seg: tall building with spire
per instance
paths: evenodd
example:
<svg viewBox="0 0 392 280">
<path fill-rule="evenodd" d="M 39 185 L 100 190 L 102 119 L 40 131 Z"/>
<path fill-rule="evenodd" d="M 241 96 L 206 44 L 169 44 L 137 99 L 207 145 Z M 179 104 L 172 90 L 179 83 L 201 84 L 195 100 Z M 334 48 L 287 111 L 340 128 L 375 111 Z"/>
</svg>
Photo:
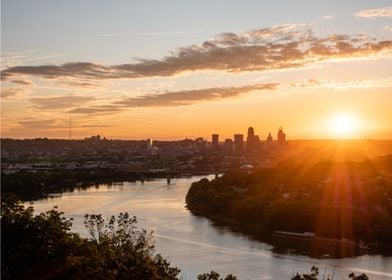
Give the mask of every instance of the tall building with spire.
<svg viewBox="0 0 392 280">
<path fill-rule="evenodd" d="M 266 139 L 267 143 L 272 143 L 273 141 L 273 139 L 270 131 L 269 134 L 267 138 Z"/>
<path fill-rule="evenodd" d="M 283 128 L 281 127 L 280 126 L 278 132 L 277 137 L 278 145 L 285 145 L 286 143 L 286 135 L 283 131 Z"/>
<path fill-rule="evenodd" d="M 273 147 L 273 138 L 271 134 L 271 132 L 269 132 L 268 136 L 267 136 L 265 144 L 265 148 L 269 150 L 270 149 Z"/>
</svg>

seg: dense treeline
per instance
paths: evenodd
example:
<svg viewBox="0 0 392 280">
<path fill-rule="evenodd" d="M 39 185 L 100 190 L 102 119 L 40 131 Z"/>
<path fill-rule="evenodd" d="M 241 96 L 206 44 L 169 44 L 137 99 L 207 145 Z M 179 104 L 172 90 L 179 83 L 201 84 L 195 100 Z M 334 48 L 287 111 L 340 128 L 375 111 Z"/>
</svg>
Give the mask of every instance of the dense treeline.
<svg viewBox="0 0 392 280">
<path fill-rule="evenodd" d="M 236 229 L 257 237 L 270 238 L 273 231 L 308 232 L 314 232 L 317 236 L 340 239 L 347 239 L 359 242 L 360 240 L 377 247 L 392 249 L 392 171 L 392 156 L 387 156 L 370 161 L 354 162 L 320 162 L 309 166 L 305 164 L 293 165 L 286 163 L 274 168 L 259 169 L 249 174 L 245 172 L 230 172 L 223 176 L 211 181 L 204 179 L 192 184 L 186 198 L 187 205 L 191 211 L 204 215 L 232 226 Z"/>
<path fill-rule="evenodd" d="M 72 190 L 76 188 L 86 188 L 93 184 L 97 184 L 138 180 L 142 178 L 167 178 L 167 173 L 165 172 L 152 174 L 147 172 L 143 173 L 137 172 L 132 172 L 110 169 L 82 170 L 73 170 L 57 169 L 59 170 L 41 171 L 34 172 L 28 171 L 21 171 L 7 174 L 2 171 L 1 178 L 1 193 L 11 193 L 16 195 L 23 200 L 32 200 L 40 198 L 49 193 L 62 192 L 68 190 Z"/>
</svg>

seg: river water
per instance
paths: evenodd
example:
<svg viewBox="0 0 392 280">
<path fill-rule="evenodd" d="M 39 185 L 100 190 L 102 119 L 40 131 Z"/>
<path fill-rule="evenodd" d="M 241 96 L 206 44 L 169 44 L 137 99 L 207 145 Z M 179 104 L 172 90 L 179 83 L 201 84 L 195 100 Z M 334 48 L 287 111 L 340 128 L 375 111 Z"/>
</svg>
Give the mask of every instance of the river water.
<svg viewBox="0 0 392 280">
<path fill-rule="evenodd" d="M 66 192 L 51 198 L 34 201 L 34 205 L 36 212 L 48 211 L 55 205 L 69 217 L 74 218 L 72 230 L 80 233 L 83 237 L 87 235 L 83 225 L 83 218 L 86 213 L 102 214 L 106 216 L 114 215 L 126 211 L 138 217 L 139 227 L 153 231 L 157 251 L 170 260 L 171 264 L 180 268 L 184 279 L 195 279 L 198 274 L 214 270 L 224 276 L 230 273 L 234 274 L 240 279 L 269 279 L 288 280 L 297 272 L 303 273 L 309 270 L 311 266 L 315 265 L 319 267 L 321 275 L 333 275 L 335 280 L 348 279 L 347 275 L 351 272 L 359 273 L 364 272 L 373 280 L 392 279 L 392 257 L 375 255 L 341 259 L 313 259 L 309 257 L 290 254 L 280 254 L 272 251 L 272 246 L 253 240 L 224 228 L 213 226 L 212 222 L 205 218 L 192 215 L 185 207 L 185 196 L 192 182 L 203 177 L 184 178 L 174 179 L 168 187 L 165 178 L 142 182 L 126 182 L 115 185 L 100 185 L 72 192 Z"/>
</svg>

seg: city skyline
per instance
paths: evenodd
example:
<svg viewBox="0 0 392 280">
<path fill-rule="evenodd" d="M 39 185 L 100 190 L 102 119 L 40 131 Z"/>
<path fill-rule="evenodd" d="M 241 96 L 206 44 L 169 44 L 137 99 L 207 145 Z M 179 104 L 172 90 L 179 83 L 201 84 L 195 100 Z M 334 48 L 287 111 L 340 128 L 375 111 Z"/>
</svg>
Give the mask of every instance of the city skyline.
<svg viewBox="0 0 392 280">
<path fill-rule="evenodd" d="M 96 1 L 91 5 L 77 1 L 50 1 L 30 2 L 15 0 L 1 1 L 1 58 L 1 137 L 24 138 L 46 137 L 68 139 L 72 114 L 72 138 L 81 139 L 91 135 L 101 134 L 111 139 L 153 139 L 170 140 L 188 138 L 207 137 L 219 130 L 221 138 L 228 138 L 251 124 L 264 134 L 280 126 L 287 128 L 291 139 L 392 139 L 392 113 L 390 109 L 392 84 L 392 8 L 389 1 L 330 1 L 326 3 L 278 1 L 272 3 L 224 1 L 211 3 L 206 1 L 172 1 L 155 10 L 155 1 L 118 1 L 114 3 Z"/>
</svg>

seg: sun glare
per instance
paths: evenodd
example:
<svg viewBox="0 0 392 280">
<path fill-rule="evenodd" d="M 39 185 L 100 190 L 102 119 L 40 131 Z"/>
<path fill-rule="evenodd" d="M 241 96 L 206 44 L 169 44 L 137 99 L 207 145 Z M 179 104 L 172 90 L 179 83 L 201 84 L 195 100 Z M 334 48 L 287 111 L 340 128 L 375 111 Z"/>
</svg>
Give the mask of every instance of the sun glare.
<svg viewBox="0 0 392 280">
<path fill-rule="evenodd" d="M 343 113 L 336 115 L 331 119 L 330 126 L 331 133 L 336 137 L 341 138 L 347 138 L 354 137 L 356 131 L 358 127 L 358 123 L 356 118 L 353 116 L 349 114 Z"/>
</svg>

